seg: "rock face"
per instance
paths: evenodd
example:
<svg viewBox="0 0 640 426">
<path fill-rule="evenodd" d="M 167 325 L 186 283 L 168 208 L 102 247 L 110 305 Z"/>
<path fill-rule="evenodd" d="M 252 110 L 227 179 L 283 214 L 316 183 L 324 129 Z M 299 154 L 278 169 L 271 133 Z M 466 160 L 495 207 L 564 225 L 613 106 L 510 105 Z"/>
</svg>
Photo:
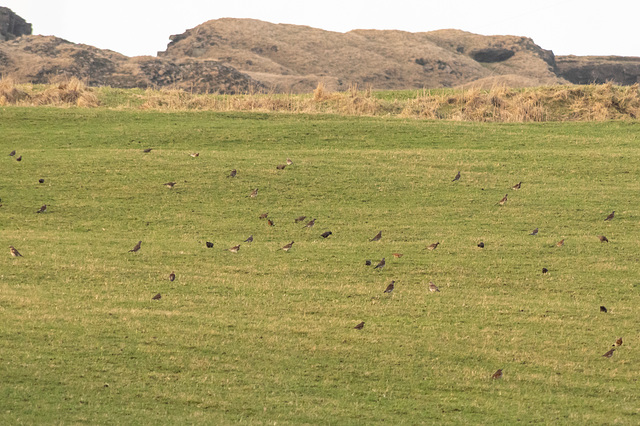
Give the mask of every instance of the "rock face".
<svg viewBox="0 0 640 426">
<path fill-rule="evenodd" d="M 640 82 L 640 57 L 625 57 L 609 56 L 605 57 L 591 56 L 559 56 L 557 59 L 557 71 L 559 75 L 574 84 L 600 84 L 608 82 L 620 85 L 632 85 Z"/>
<path fill-rule="evenodd" d="M 24 19 L 17 15 L 8 8 L 4 7 L 0 7 L 0 41 L 10 40 L 25 35 L 32 35 L 32 25 L 26 22 Z"/>
</svg>

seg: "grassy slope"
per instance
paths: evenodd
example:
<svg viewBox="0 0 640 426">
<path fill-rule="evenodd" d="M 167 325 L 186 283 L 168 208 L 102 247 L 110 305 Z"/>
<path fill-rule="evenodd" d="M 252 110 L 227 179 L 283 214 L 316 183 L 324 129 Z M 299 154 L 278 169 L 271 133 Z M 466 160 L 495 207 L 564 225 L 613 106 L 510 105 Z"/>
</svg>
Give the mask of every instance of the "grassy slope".
<svg viewBox="0 0 640 426">
<path fill-rule="evenodd" d="M 169 113 L 0 108 L 0 147 L 24 155 L 20 164 L 1 152 L 0 197 L 0 241 L 21 251 L 24 258 L 0 257 L 1 372 L 0 423 L 66 422 L 123 423 L 245 422 L 250 423 L 490 422 L 538 421 L 638 423 L 638 283 L 639 125 L 632 123 L 483 124 L 323 116 L 195 113 Z M 292 219 L 302 214 L 318 219 L 313 230 L 304 229 Z M 620 335 L 626 341 L 610 360 L 600 357 Z M 235 255 L 224 250 L 252 235 L 256 241 Z M 379 273 L 363 263 L 387 257 L 387 267 Z M 267 211 L 277 225 L 270 229 L 257 215 Z M 381 292 L 393 278 L 397 289 L 391 297 Z M 289 156 L 295 163 L 285 171 L 274 169 Z M 503 381 L 488 379 L 497 368 L 505 368 Z M 431 279 L 442 289 L 438 295 L 425 290 Z M 293 239 L 297 242 L 289 253 L 276 250 Z M 434 253 L 422 249 L 436 240 L 442 244 Z M 507 192 L 511 200 L 503 207 L 494 204 Z M 143 241 L 140 253 L 126 253 L 139 240 Z M 44 202 L 51 206 L 44 215 L 34 213 Z M 261 189 L 256 200 L 246 197 L 255 186 Z M 170 180 L 179 182 L 172 191 L 161 185 Z M 602 221 L 612 209 L 618 216 L 611 222 Z M 225 177 L 232 168 L 239 169 L 236 180 Z M 318 235 L 327 229 L 335 233 L 325 241 Z M 517 181 L 524 181 L 520 192 L 509 190 Z M 367 321 L 363 331 L 351 328 L 359 321 Z M 600 244 L 598 234 L 605 234 L 612 243 Z M 382 229 L 381 242 L 367 241 Z M 541 229 L 537 238 L 527 235 L 535 226 Z M 178 277 L 174 283 L 166 279 L 172 270 Z M 609 314 L 600 314 L 599 305 L 607 305 Z M 450 182 L 459 169 L 463 179 Z M 565 237 L 565 247 L 553 245 Z M 150 300 L 159 291 L 161 301 Z"/>
</svg>

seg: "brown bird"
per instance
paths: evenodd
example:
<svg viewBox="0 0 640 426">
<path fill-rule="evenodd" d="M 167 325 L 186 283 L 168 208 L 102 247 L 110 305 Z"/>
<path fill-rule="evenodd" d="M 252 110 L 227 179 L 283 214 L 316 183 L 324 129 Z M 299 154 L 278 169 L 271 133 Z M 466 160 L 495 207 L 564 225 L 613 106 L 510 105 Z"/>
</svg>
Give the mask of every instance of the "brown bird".
<svg viewBox="0 0 640 426">
<path fill-rule="evenodd" d="M 536 228 L 528 235 L 531 235 L 536 236 L 538 233 L 539 232 L 538 228 Z"/>
<path fill-rule="evenodd" d="M 332 235 L 332 232 L 331 231 L 327 231 L 323 233 L 320 236 L 324 238 L 326 238 L 331 235 Z"/>
<path fill-rule="evenodd" d="M 15 150 L 14 150 L 10 152 L 9 155 L 10 156 L 15 156 L 16 152 Z"/>
<path fill-rule="evenodd" d="M 452 182 L 457 181 L 460 179 L 460 171 L 458 171 L 456 175 L 452 181 Z"/>
<path fill-rule="evenodd" d="M 437 242 L 435 243 L 434 243 L 426 247 L 426 249 L 430 250 L 431 251 L 435 250 L 438 246 L 441 243 Z"/>
<path fill-rule="evenodd" d="M 250 197 L 253 198 L 257 197 L 258 192 L 258 188 L 254 189 L 250 194 Z"/>
<path fill-rule="evenodd" d="M 198 157 L 199 157 L 199 153 L 191 153 L 190 156 L 195 158 Z"/>
<path fill-rule="evenodd" d="M 608 311 L 606 307 L 604 306 L 600 306 L 600 312 L 607 313 Z"/>
<path fill-rule="evenodd" d="M 129 250 L 129 252 L 136 252 L 140 250 L 141 246 L 141 241 L 139 241 L 134 247 L 133 249 Z"/>
<path fill-rule="evenodd" d="M 240 245 L 236 245 L 238 246 L 234 246 L 228 249 L 229 251 L 233 253 L 237 253 L 240 249 Z"/>
<path fill-rule="evenodd" d="M 608 351 L 603 355 L 602 355 L 603 357 L 610 358 L 612 357 L 615 350 L 616 349 L 612 349 Z"/>
<path fill-rule="evenodd" d="M 604 220 L 605 221 L 609 221 L 613 219 L 614 217 L 615 211 L 611 211 L 613 212 L 607 216 Z"/>
<path fill-rule="evenodd" d="M 556 244 L 557 247 L 562 247 L 564 245 L 564 241 L 566 240 L 563 239 L 557 243 Z"/>
<path fill-rule="evenodd" d="M 206 247 L 209 248 L 213 248 L 214 244 L 211 242 L 206 242 Z"/>
<path fill-rule="evenodd" d="M 385 267 L 386 263 L 385 258 L 381 258 L 383 259 L 373 268 L 375 269 L 380 268 L 381 270 Z"/>
<path fill-rule="evenodd" d="M 11 255 L 13 257 L 23 257 L 13 246 L 9 246 Z"/>
<path fill-rule="evenodd" d="M 520 182 L 518 183 L 513 186 L 512 187 L 513 190 L 519 190 L 521 187 L 521 183 L 523 182 Z"/>
<path fill-rule="evenodd" d="M 46 211 L 47 207 L 47 205 L 45 204 L 35 213 L 44 213 Z"/>
<path fill-rule="evenodd" d="M 616 342 L 616 346 L 621 346 L 623 343 L 623 341 L 621 337 L 617 339 Z"/>
<path fill-rule="evenodd" d="M 505 195 L 497 204 L 503 205 L 507 202 L 508 194 L 505 194 Z"/>
<path fill-rule="evenodd" d="M 285 164 L 280 164 L 275 167 L 279 170 L 284 170 L 286 166 Z"/>
<path fill-rule="evenodd" d="M 174 272 L 172 272 L 169 276 L 169 280 L 173 282 L 174 281 L 176 277 Z"/>
<path fill-rule="evenodd" d="M 393 253 L 393 256 L 396 258 L 400 258 L 404 255 L 401 253 Z"/>
<path fill-rule="evenodd" d="M 263 213 L 259 215 L 259 217 L 260 219 L 264 219 L 268 217 L 268 211 L 267 213 Z"/>
<path fill-rule="evenodd" d="M 148 148 L 143 150 L 144 153 L 148 153 L 151 152 L 152 148 Z"/>
<path fill-rule="evenodd" d="M 294 241 L 292 241 L 292 242 L 286 245 L 281 248 L 282 250 L 288 252 L 292 247 L 294 243 Z"/>
<path fill-rule="evenodd" d="M 22 156 L 20 156 L 16 158 L 16 161 L 20 162 L 22 160 Z"/>
<path fill-rule="evenodd" d="M 294 219 L 294 222 L 297 223 L 302 221 L 307 218 L 305 217 L 307 216 L 299 216 L 298 218 Z"/>
<path fill-rule="evenodd" d="M 544 267 L 542 269 L 542 273 L 545 274 L 548 272 L 548 269 Z"/>
<path fill-rule="evenodd" d="M 369 240 L 371 241 L 378 241 L 380 240 L 382 235 L 382 231 L 379 232 L 379 233 L 375 235 L 372 239 Z"/>
<path fill-rule="evenodd" d="M 293 163 L 293 161 L 289 158 L 288 157 L 286 161 L 287 165 L 292 165 Z"/>
<path fill-rule="evenodd" d="M 306 224 L 305 227 L 310 228 L 314 226 L 315 224 L 316 219 L 315 218 L 313 219 Z"/>
<path fill-rule="evenodd" d="M 358 329 L 359 330 L 363 329 L 363 328 L 365 324 L 365 322 L 362 322 L 358 324 L 354 327 L 354 329 Z"/>
<path fill-rule="evenodd" d="M 367 266 L 371 266 L 372 262 L 371 264 L 371 260 L 365 260 L 365 265 Z"/>
<path fill-rule="evenodd" d="M 384 293 L 392 293 L 392 292 L 394 289 L 394 285 L 395 281 L 393 280 L 387 287 L 384 291 Z"/>
<path fill-rule="evenodd" d="M 491 378 L 494 379 L 501 379 L 503 376 L 503 371 L 502 369 L 498 369 L 492 376 Z"/>
<path fill-rule="evenodd" d="M 602 235 L 598 236 L 598 237 L 601 243 L 602 242 L 609 242 L 609 241 L 606 236 Z"/>
<path fill-rule="evenodd" d="M 253 237 L 252 235 L 245 240 L 243 241 L 249 243 L 253 242 Z"/>
<path fill-rule="evenodd" d="M 484 248 L 485 246 L 483 242 L 479 242 L 477 246 L 480 248 Z"/>
<path fill-rule="evenodd" d="M 432 282 L 429 283 L 429 288 L 430 292 L 440 292 L 439 288 Z"/>
<path fill-rule="evenodd" d="M 270 219 L 267 220 L 268 226 L 274 226 L 274 222 Z"/>
<path fill-rule="evenodd" d="M 168 182 L 163 185 L 171 189 L 176 185 L 176 182 Z"/>
<path fill-rule="evenodd" d="M 233 169 L 228 176 L 229 177 L 233 178 L 236 177 L 237 173 L 237 170 L 235 169 Z"/>
<path fill-rule="evenodd" d="M 162 297 L 160 293 L 156 294 L 156 295 L 152 297 L 152 300 L 160 300 L 161 298 Z"/>
</svg>

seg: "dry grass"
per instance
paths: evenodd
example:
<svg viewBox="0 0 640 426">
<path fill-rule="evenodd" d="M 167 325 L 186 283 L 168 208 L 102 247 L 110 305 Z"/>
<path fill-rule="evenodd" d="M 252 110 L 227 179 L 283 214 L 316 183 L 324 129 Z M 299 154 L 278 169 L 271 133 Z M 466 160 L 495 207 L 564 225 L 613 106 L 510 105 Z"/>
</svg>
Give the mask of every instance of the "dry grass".
<svg viewBox="0 0 640 426">
<path fill-rule="evenodd" d="M 62 107 L 66 106 L 89 107 L 96 107 L 100 105 L 100 101 L 96 95 L 94 89 L 87 86 L 79 79 L 73 78 L 67 81 L 56 84 L 45 86 L 44 91 L 39 87 L 28 85 L 18 85 L 11 79 L 5 78 L 0 81 L 0 105 L 31 106 L 55 106 Z"/>
</svg>

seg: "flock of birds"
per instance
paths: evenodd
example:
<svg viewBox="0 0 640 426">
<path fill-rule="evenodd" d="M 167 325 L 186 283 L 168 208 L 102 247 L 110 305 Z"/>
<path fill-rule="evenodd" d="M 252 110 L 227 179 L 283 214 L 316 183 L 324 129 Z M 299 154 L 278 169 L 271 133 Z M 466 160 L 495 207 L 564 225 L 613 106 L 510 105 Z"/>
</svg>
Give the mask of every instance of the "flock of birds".
<svg viewBox="0 0 640 426">
<path fill-rule="evenodd" d="M 618 338 L 612 348 L 605 353 L 602 357 L 611 358 L 616 348 L 622 345 L 622 338 Z M 392 280 L 387 286 L 383 293 L 391 294 L 395 288 L 395 280 Z M 274 222 L 268 217 L 268 213 L 261 213 L 258 218 L 267 220 L 268 226 L 274 226 Z M 11 257 L 23 257 L 13 245 L 9 246 Z M 384 257 L 372 268 L 381 270 L 387 265 Z M 294 164 L 288 157 L 285 164 L 279 164 L 275 167 L 279 170 L 284 170 L 286 166 Z M 293 248 L 294 240 L 278 249 L 287 252 Z M 499 369 L 490 378 L 500 380 L 503 376 L 503 369 Z M 430 292 L 440 292 L 439 288 L 430 280 L 428 287 Z M 313 218 L 304 225 L 305 229 L 314 227 L 317 219 Z M 382 230 L 368 241 L 374 242 L 382 240 Z M 232 253 L 238 253 L 242 245 L 238 244 L 227 249 Z M 138 242 L 129 252 L 136 253 L 141 249 L 142 241 Z M 424 249 L 432 251 L 438 248 L 440 241 L 429 245 Z M 508 193 L 502 198 L 495 205 L 505 205 L 508 200 Z M 362 330 L 366 323 L 363 321 L 352 327 L 357 330 Z M 258 194 L 258 187 L 249 193 L 249 198 L 256 198 Z M 163 185 L 173 190 L 177 182 L 167 182 Z M 613 210 L 603 221 L 610 221 L 616 216 Z M 45 213 L 48 205 L 44 204 L 35 213 Z M 451 182 L 457 182 L 462 178 L 459 170 Z M 332 231 L 327 231 L 319 235 L 325 239 L 332 235 Z M 303 222 L 308 217 L 300 216 L 294 219 L 295 223 Z M 234 169 L 229 173 L 228 178 L 235 178 L 238 170 Z M 610 242 L 605 235 L 598 235 L 600 242 Z M 512 190 L 519 190 L 522 186 L 522 181 L 512 186 Z M 173 282 L 177 277 L 172 271 L 168 279 Z M 535 228 L 529 235 L 534 236 L 538 235 L 539 228 Z M 566 241 L 562 238 L 555 246 L 562 247 Z M 159 293 L 152 297 L 152 300 L 159 300 L 163 296 Z M 253 234 L 243 241 L 249 243 L 253 242 Z M 214 243 L 206 241 L 206 248 L 213 248 Z M 605 306 L 600 306 L 600 312 L 608 313 Z M 393 253 L 394 257 L 399 258 L 404 255 L 400 253 Z M 143 153 L 150 153 L 153 148 L 143 149 Z M 15 157 L 17 151 L 13 150 L 8 156 Z M 481 249 L 486 246 L 481 242 L 476 245 Z M 191 157 L 199 157 L 199 153 L 191 153 Z M 543 275 L 548 272 L 548 268 L 542 268 Z M 15 161 L 21 161 L 23 156 L 17 156 Z M 372 265 L 371 260 L 366 260 L 365 265 Z M 44 183 L 44 179 L 39 179 L 39 183 Z"/>
</svg>

